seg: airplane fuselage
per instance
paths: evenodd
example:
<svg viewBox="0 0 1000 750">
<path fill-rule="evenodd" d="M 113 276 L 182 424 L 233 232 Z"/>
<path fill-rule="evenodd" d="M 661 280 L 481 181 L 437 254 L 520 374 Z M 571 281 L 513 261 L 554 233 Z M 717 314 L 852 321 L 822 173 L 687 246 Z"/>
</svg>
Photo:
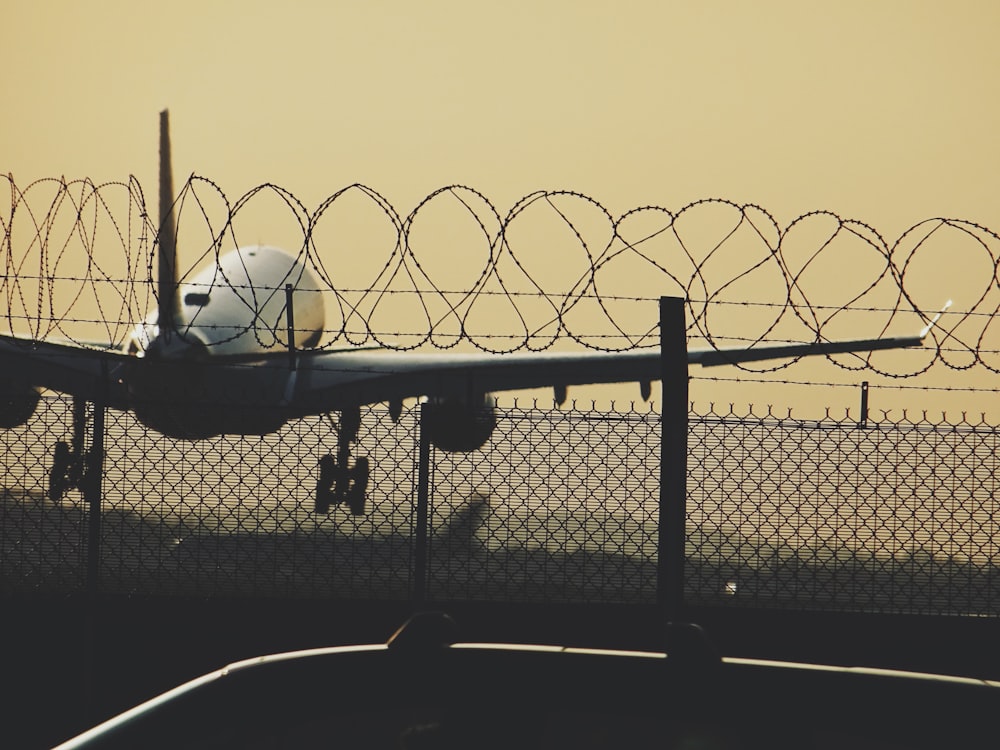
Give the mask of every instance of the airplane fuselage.
<svg viewBox="0 0 1000 750">
<path fill-rule="evenodd" d="M 290 416 L 287 408 L 294 388 L 295 370 L 274 354 L 289 350 L 289 328 L 294 351 L 318 345 L 326 321 L 321 287 L 314 274 L 300 261 L 281 249 L 268 246 L 249 246 L 226 253 L 189 280 L 179 283 L 173 330 L 160 330 L 156 309 L 134 327 L 122 350 L 131 356 L 126 366 L 127 399 L 140 421 L 167 436 L 197 440 L 221 434 L 267 434 L 278 430 Z M 221 372 L 211 366 L 221 361 L 232 365 Z"/>
<path fill-rule="evenodd" d="M 185 344 L 204 349 L 204 353 L 212 356 L 272 354 L 276 347 L 287 348 L 289 323 L 286 286 L 291 284 L 294 316 L 293 342 L 296 348 L 312 347 L 319 343 L 325 322 L 322 288 L 313 273 L 299 260 L 283 250 L 272 246 L 247 246 L 221 255 L 215 263 L 208 265 L 190 279 L 179 283 L 174 331 L 162 336 L 158 324 L 158 312 L 154 310 L 134 328 L 124 347 L 126 353 L 142 357 L 152 349 L 171 356 L 185 356 L 180 350 Z"/>
</svg>

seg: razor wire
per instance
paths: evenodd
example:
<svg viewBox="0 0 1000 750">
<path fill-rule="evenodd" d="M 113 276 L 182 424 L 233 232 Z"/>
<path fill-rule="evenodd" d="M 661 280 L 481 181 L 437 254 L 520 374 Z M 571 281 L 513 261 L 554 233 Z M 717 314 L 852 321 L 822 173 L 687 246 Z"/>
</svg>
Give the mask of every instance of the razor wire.
<svg viewBox="0 0 1000 750">
<path fill-rule="evenodd" d="M 537 191 L 522 197 L 504 214 L 484 194 L 457 184 L 433 191 L 404 216 L 379 192 L 358 183 L 340 189 L 309 210 L 290 190 L 262 183 L 232 202 L 214 181 L 191 175 L 178 194 L 175 209 L 182 284 L 198 268 L 241 246 L 279 244 L 318 281 L 318 288 L 298 288 L 295 294 L 318 294 L 324 301 L 326 324 L 318 349 L 376 345 L 395 349 L 472 347 L 492 353 L 546 349 L 567 344 L 610 352 L 658 345 L 655 299 L 665 295 L 685 297 L 689 339 L 716 347 L 912 334 L 930 320 L 948 295 L 958 302 L 933 330 L 927 347 L 905 359 L 873 355 L 828 358 L 843 369 L 865 369 L 890 377 L 911 377 L 938 365 L 954 370 L 983 369 L 1000 373 L 1000 332 L 994 322 L 1000 309 L 1000 236 L 986 227 L 961 219 L 933 218 L 916 223 L 891 243 L 870 225 L 826 211 L 809 212 L 783 226 L 761 206 L 714 198 L 695 201 L 678 210 L 642 205 L 616 216 L 596 199 L 575 191 Z M 53 337 L 117 348 L 157 304 L 156 263 L 159 230 L 138 180 L 96 184 L 90 180 L 42 179 L 20 188 L 10 174 L 2 178 L 10 202 L 0 213 L 2 268 L 0 295 L 6 333 L 36 340 Z M 286 320 L 255 320 L 249 328 L 263 346 L 283 346 Z M 251 295 L 284 291 L 242 286 L 220 276 L 214 282 Z M 781 370 L 791 362 L 740 365 L 753 373 Z"/>
</svg>

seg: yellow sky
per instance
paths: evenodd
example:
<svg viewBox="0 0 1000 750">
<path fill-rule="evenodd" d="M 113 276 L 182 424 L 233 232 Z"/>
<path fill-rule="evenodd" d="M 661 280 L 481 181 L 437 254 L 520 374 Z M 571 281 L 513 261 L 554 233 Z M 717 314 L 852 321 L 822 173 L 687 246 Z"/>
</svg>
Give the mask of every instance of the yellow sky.
<svg viewBox="0 0 1000 750">
<path fill-rule="evenodd" d="M 263 181 L 283 185 L 311 208 L 343 186 L 359 181 L 382 193 L 403 216 L 433 189 L 456 182 L 477 188 L 504 213 L 518 198 L 539 189 L 569 188 L 593 196 L 615 214 L 650 203 L 674 209 L 707 196 L 759 204 L 784 224 L 807 211 L 824 209 L 874 226 L 890 243 L 909 226 L 934 215 L 961 218 L 1000 230 L 997 183 L 1000 172 L 1000 107 L 993 78 L 1000 67 L 1000 6 L 990 0 L 943 2 L 917 0 L 708 2 L 545 0 L 486 3 L 457 0 L 358 2 L 226 2 L 175 0 L 158 4 L 123 0 L 13 0 L 4 6 L 0 43 L 4 52 L 3 117 L 0 121 L 0 172 L 11 173 L 19 187 L 43 176 L 89 177 L 98 182 L 137 175 L 151 200 L 155 194 L 156 114 L 166 106 L 171 112 L 175 174 L 180 179 L 193 172 L 212 178 L 233 198 Z M 941 274 L 958 273 L 943 258 Z"/>
</svg>

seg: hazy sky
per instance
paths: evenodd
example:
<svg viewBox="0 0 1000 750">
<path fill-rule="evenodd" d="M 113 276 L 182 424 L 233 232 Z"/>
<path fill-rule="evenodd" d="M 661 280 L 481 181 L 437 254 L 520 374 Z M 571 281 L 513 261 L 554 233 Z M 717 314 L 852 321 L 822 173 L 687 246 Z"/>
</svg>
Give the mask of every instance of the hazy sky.
<svg viewBox="0 0 1000 750">
<path fill-rule="evenodd" d="M 2 85 L 5 115 L 0 122 L 0 172 L 11 173 L 20 187 L 41 176 L 89 177 L 98 182 L 136 175 L 151 196 L 155 194 L 157 112 L 170 107 L 175 171 L 179 180 L 193 172 L 212 178 L 233 197 L 264 181 L 286 186 L 309 207 L 345 185 L 360 181 L 380 192 L 405 216 L 431 190 L 454 182 L 474 186 L 504 212 L 518 198 L 539 189 L 567 188 L 591 195 L 615 213 L 648 203 L 676 208 L 711 196 L 761 205 L 783 224 L 810 210 L 823 209 L 873 225 L 891 243 L 903 230 L 924 219 L 947 215 L 999 229 L 1000 107 L 994 80 L 1000 65 L 1000 6 L 990 0 L 843 0 L 831 3 L 784 0 L 693 2 L 542 0 L 484 3 L 461 0 L 338 2 L 172 0 L 158 4 L 125 0 L 15 0 L 6 2 L 0 34 L 6 69 Z"/>
<path fill-rule="evenodd" d="M 674 207 L 713 195 L 763 205 L 784 220 L 819 207 L 868 222 L 888 233 L 930 216 L 949 215 L 997 226 L 1000 116 L 993 77 L 1000 68 L 1000 7 L 991 1 L 939 3 L 914 0 L 848 2 L 592 2 L 547 0 L 498 4 L 434 0 L 427 2 L 224 2 L 176 0 L 167 3 L 15 1 L 6 5 L 0 38 L 8 65 L 3 85 L 6 115 L 0 125 L 3 169 L 21 180 L 62 174 L 103 180 L 137 174 L 145 183 L 155 170 L 156 113 L 166 106 L 172 111 L 176 172 L 205 174 L 235 192 L 265 181 L 281 183 L 310 203 L 356 180 L 407 206 L 440 185 L 457 182 L 476 186 L 502 204 L 539 188 L 575 188 L 621 210 L 648 202 Z"/>
</svg>

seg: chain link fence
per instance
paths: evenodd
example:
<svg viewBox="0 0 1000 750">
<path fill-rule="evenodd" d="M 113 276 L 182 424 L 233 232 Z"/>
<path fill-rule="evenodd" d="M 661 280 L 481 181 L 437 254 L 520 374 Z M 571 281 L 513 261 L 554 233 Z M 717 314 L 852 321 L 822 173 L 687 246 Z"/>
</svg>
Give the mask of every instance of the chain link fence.
<svg viewBox="0 0 1000 750">
<path fill-rule="evenodd" d="M 0 431 L 5 478 L 0 509 L 0 591 L 7 595 L 96 593 L 109 595 L 600 603 L 655 603 L 661 595 L 662 561 L 671 558 L 659 549 L 660 416 L 654 410 L 609 412 L 515 406 L 498 408 L 496 431 L 484 448 L 470 453 L 446 453 L 421 445 L 420 408 L 405 409 L 395 422 L 383 407 L 364 408 L 354 455 L 371 457 L 367 512 L 359 517 L 336 505 L 327 515 L 314 512 L 319 459 L 337 445 L 336 426 L 324 416 L 295 420 L 273 435 L 176 441 L 147 429 L 129 413 L 105 410 L 100 435 L 92 406 L 86 406 L 87 430 L 75 429 L 73 400 L 45 395 L 34 417 L 24 426 Z M 694 409 L 689 414 L 687 528 L 667 530 L 665 538 L 685 547 L 683 598 L 685 605 L 951 615 L 1000 615 L 996 426 L 963 422 L 802 420 Z M 97 437 L 104 442 L 101 484 L 55 492 L 50 475 L 57 440 L 85 455 Z"/>
<path fill-rule="evenodd" d="M 692 413 L 689 434 L 689 478 L 686 602 L 890 613 L 994 615 L 1000 613 L 997 478 L 998 428 L 983 424 L 899 420 L 862 424 L 847 419 L 806 421 L 768 416 Z"/>
</svg>

